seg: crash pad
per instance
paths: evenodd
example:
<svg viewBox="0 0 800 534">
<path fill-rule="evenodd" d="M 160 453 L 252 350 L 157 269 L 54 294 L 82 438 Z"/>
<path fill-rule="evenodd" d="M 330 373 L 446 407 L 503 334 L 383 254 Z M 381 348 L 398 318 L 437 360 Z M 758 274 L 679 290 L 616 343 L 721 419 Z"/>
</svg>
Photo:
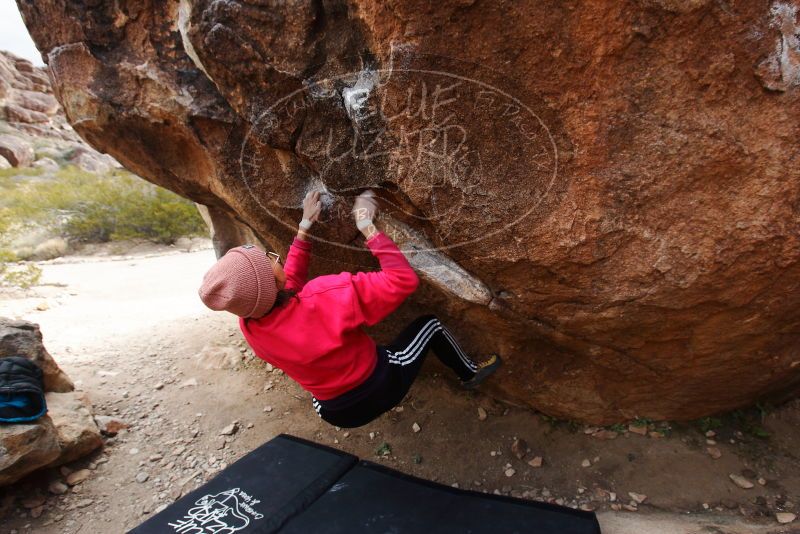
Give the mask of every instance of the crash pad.
<svg viewBox="0 0 800 534">
<path fill-rule="evenodd" d="M 511 534 L 599 534 L 600 528 L 594 513 L 551 504 L 455 488 L 414 477 L 341 451 L 282 433 L 226 468 L 206 484 L 191 492 L 131 531 L 137 534 L 234 534 L 276 533 L 287 534 L 338 534 L 368 532 L 402 534 L 432 533 Z"/>
</svg>

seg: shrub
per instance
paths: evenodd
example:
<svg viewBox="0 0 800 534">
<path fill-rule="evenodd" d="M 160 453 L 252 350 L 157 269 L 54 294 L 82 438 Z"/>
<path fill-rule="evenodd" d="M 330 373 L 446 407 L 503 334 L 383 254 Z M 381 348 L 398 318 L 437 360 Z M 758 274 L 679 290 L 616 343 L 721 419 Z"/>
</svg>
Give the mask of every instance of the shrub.
<svg viewBox="0 0 800 534">
<path fill-rule="evenodd" d="M 13 265 L 22 258 L 3 247 L 12 233 L 33 226 L 43 226 L 64 239 L 81 242 L 104 242 L 124 239 L 141 238 L 169 245 L 182 236 L 208 235 L 207 226 L 192 202 L 125 171 L 115 170 L 106 175 L 98 175 L 69 166 L 59 170 L 52 179 L 13 180 L 14 176 L 40 176 L 41 169 L 0 169 L 0 283 L 27 286 L 37 283 L 42 271 L 33 264 Z M 30 254 L 52 257 L 62 254 L 68 245 L 57 238 L 42 244 Z"/>
<path fill-rule="evenodd" d="M 40 268 L 34 264 L 29 263 L 25 264 L 16 264 L 17 259 L 13 252 L 4 249 L 0 249 L 0 285 L 7 285 L 25 288 L 29 287 L 38 283 L 41 277 L 42 272 Z"/>
<path fill-rule="evenodd" d="M 59 257 L 64 255 L 68 249 L 68 244 L 64 239 L 56 237 L 58 238 L 51 238 L 39 244 L 34 248 L 33 255 L 37 259 L 45 260 Z"/>
<path fill-rule="evenodd" d="M 13 177 L 18 176 L 38 176 L 43 173 L 43 169 L 30 167 L 20 168 L 11 167 L 6 169 L 0 169 L 0 188 L 5 189 L 3 190 L 13 187 Z"/>
<path fill-rule="evenodd" d="M 171 192 L 143 180 L 125 171 L 112 171 L 108 177 L 83 171 L 71 165 L 57 172 L 54 180 L 32 182 L 19 185 L 10 192 L 9 199 L 5 203 L 15 221 L 21 224 L 30 223 L 42 224 L 49 227 L 64 238 L 84 242 L 104 242 L 123 239 L 142 238 L 170 245 L 180 236 L 208 235 L 207 227 L 193 203 Z"/>
</svg>

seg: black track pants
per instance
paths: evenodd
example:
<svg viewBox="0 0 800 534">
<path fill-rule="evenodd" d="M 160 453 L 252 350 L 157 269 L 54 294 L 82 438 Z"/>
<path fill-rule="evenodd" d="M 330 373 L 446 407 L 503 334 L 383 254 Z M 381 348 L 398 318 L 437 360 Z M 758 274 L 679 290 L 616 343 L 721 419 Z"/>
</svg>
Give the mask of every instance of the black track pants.
<svg viewBox="0 0 800 534">
<path fill-rule="evenodd" d="M 432 348 L 437 357 L 455 372 L 462 381 L 474 377 L 476 365 L 464 352 L 447 329 L 434 314 L 417 317 L 389 344 L 377 346 L 378 362 L 374 371 L 365 382 L 353 389 L 333 399 L 322 401 L 312 397 L 313 407 L 323 419 L 333 425 L 348 428 L 363 426 L 400 403 L 407 393 L 418 374 L 429 348 Z"/>
</svg>

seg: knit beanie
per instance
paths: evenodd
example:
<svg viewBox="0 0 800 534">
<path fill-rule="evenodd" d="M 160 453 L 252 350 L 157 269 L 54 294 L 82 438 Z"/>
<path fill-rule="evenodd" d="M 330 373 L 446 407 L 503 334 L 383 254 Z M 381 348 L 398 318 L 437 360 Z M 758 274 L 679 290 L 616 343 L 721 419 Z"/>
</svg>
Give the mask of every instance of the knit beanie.
<svg viewBox="0 0 800 534">
<path fill-rule="evenodd" d="M 272 265 L 265 252 L 252 245 L 243 245 L 231 249 L 211 267 L 204 277 L 198 294 L 206 306 L 217 311 L 224 310 L 241 317 L 259 318 L 271 309 L 275 301 L 278 289 Z"/>
</svg>

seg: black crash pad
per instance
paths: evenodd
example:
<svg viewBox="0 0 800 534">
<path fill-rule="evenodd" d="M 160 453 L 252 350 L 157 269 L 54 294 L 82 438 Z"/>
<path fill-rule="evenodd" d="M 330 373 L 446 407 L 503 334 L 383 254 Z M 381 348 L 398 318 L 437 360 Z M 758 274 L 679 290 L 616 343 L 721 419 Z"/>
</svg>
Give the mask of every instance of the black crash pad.
<svg viewBox="0 0 800 534">
<path fill-rule="evenodd" d="M 458 489 L 416 478 L 337 450 L 288 435 L 282 434 L 232 464 L 203 486 L 185 496 L 131 531 L 136 534 L 263 534 L 277 532 L 284 534 L 345 534 L 365 532 L 403 534 L 438 533 L 505 534 L 598 534 L 600 529 L 594 513 L 545 503 Z"/>
</svg>

